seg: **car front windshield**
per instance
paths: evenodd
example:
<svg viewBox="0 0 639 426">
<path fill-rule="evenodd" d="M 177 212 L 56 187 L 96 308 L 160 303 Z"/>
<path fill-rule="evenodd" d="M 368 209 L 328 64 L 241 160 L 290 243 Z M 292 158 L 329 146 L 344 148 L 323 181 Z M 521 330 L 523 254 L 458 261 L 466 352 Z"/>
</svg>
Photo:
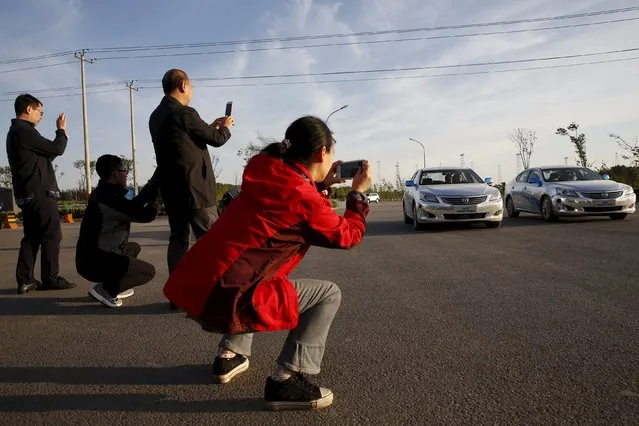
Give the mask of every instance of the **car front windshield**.
<svg viewBox="0 0 639 426">
<path fill-rule="evenodd" d="M 543 177 L 546 182 L 555 182 L 576 181 L 603 180 L 600 175 L 589 169 L 581 167 L 576 168 L 554 168 L 542 169 Z"/>
<path fill-rule="evenodd" d="M 482 179 L 473 171 L 470 169 L 441 169 L 443 170 L 427 171 L 422 172 L 420 179 L 419 185 L 431 185 L 456 184 L 483 183 Z"/>
</svg>

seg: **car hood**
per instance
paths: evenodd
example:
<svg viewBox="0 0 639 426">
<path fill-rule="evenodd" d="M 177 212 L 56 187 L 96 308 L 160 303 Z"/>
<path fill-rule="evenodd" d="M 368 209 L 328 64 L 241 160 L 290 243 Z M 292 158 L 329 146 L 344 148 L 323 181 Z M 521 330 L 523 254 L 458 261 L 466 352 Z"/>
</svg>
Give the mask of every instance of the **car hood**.
<svg viewBox="0 0 639 426">
<path fill-rule="evenodd" d="M 419 191 L 429 192 L 438 196 L 467 196 L 488 195 L 498 190 L 486 184 L 480 183 L 476 183 L 474 184 L 459 184 L 437 185 L 419 185 Z"/>
<path fill-rule="evenodd" d="M 557 182 L 549 183 L 550 186 L 554 187 L 558 187 L 570 189 L 577 191 L 583 192 L 610 191 L 619 191 L 624 189 L 625 185 L 612 181 L 602 180 L 601 181 L 595 180 L 590 181 L 575 181 Z"/>
</svg>

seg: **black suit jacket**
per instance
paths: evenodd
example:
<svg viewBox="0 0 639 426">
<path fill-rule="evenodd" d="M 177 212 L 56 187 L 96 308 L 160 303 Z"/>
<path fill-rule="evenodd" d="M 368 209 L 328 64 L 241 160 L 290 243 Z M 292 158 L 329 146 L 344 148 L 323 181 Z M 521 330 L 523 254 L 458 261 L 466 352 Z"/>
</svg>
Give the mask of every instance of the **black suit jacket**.
<svg viewBox="0 0 639 426">
<path fill-rule="evenodd" d="M 63 154 L 67 146 L 67 136 L 64 130 L 57 130 L 55 139 L 51 141 L 40 135 L 33 124 L 21 119 L 13 119 L 7 135 L 6 146 L 8 158 L 12 174 L 12 179 L 14 194 L 17 199 L 26 199 L 48 191 L 55 192 L 59 191 L 52 162 L 56 157 Z"/>
<path fill-rule="evenodd" d="M 177 212 L 187 209 L 193 210 L 215 206 L 216 202 L 216 189 L 212 163 L 207 146 L 220 147 L 228 141 L 231 135 L 227 127 L 222 126 L 218 129 L 202 120 L 194 108 L 183 105 L 172 96 L 165 96 L 150 117 L 149 127 L 154 147 L 159 174 L 161 194 L 168 213 Z"/>
</svg>

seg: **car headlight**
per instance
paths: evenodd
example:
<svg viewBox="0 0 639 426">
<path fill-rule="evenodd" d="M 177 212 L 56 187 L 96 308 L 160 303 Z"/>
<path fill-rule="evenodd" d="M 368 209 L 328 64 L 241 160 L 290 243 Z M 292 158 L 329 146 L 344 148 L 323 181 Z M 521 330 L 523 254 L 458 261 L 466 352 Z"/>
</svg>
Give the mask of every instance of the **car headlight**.
<svg viewBox="0 0 639 426">
<path fill-rule="evenodd" d="M 633 194 L 634 194 L 634 190 L 631 186 L 627 186 L 624 192 L 624 195 L 629 196 Z"/>
<path fill-rule="evenodd" d="M 577 198 L 580 196 L 574 190 L 563 188 L 557 188 L 556 190 L 556 194 L 560 196 Z"/>
<path fill-rule="evenodd" d="M 501 201 L 502 199 L 501 193 L 499 191 L 495 191 L 497 192 L 492 193 L 489 199 L 491 202 Z"/>
<path fill-rule="evenodd" d="M 420 195 L 420 200 L 424 202 L 433 203 L 439 203 L 439 201 L 433 194 L 426 192 L 421 192 Z"/>
</svg>

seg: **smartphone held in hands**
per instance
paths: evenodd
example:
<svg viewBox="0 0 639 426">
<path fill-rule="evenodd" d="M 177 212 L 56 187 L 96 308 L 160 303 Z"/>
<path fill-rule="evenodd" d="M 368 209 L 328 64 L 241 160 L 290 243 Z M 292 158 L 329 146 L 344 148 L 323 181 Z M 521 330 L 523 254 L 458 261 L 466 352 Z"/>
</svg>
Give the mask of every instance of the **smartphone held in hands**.
<svg viewBox="0 0 639 426">
<path fill-rule="evenodd" d="M 231 116 L 232 114 L 232 109 L 233 101 L 230 101 L 226 103 L 225 116 Z"/>
<path fill-rule="evenodd" d="M 365 160 L 357 160 L 353 161 L 343 162 L 337 165 L 336 172 L 337 177 L 341 179 L 353 179 L 362 166 L 364 161 Z"/>
</svg>

